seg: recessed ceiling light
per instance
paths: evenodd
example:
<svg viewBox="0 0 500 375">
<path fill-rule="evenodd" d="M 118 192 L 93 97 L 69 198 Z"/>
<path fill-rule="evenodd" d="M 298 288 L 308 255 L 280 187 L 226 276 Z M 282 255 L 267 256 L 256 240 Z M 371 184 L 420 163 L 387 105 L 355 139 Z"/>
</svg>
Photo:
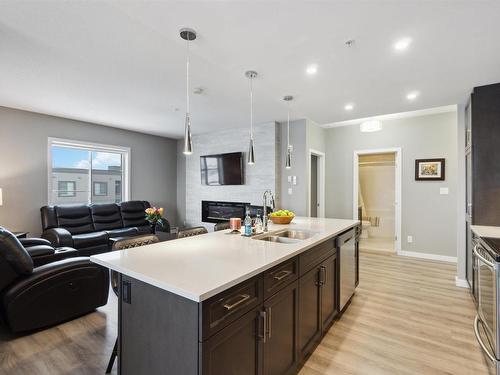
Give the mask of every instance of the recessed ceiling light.
<svg viewBox="0 0 500 375">
<path fill-rule="evenodd" d="M 306 70 L 306 73 L 310 75 L 313 75 L 317 73 L 318 66 L 316 64 L 312 64 L 308 66 Z"/>
<path fill-rule="evenodd" d="M 414 100 L 419 96 L 419 92 L 415 91 L 408 93 L 406 97 L 407 97 L 408 100 Z"/>
<path fill-rule="evenodd" d="M 373 132 L 380 131 L 382 128 L 382 124 L 380 121 L 376 120 L 368 120 L 370 121 L 366 121 L 360 124 L 360 131 L 363 132 Z"/>
<path fill-rule="evenodd" d="M 354 104 L 350 103 L 349 103 L 345 105 L 344 108 L 346 111 L 350 111 L 354 108 Z"/>
<path fill-rule="evenodd" d="M 399 40 L 394 44 L 394 49 L 398 51 L 403 51 L 407 49 L 411 43 L 411 38 L 403 38 Z"/>
</svg>

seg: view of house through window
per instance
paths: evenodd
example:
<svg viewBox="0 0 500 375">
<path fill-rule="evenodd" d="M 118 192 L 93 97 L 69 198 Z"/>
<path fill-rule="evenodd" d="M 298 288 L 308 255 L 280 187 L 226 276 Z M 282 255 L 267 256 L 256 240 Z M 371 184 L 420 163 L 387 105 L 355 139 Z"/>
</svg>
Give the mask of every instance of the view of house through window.
<svg viewBox="0 0 500 375">
<path fill-rule="evenodd" d="M 126 195 L 124 189 L 127 180 L 125 164 L 128 154 L 128 150 L 112 146 L 108 149 L 104 146 L 57 140 L 49 140 L 49 152 L 51 160 L 49 178 L 50 204 L 79 203 L 119 203 Z"/>
</svg>

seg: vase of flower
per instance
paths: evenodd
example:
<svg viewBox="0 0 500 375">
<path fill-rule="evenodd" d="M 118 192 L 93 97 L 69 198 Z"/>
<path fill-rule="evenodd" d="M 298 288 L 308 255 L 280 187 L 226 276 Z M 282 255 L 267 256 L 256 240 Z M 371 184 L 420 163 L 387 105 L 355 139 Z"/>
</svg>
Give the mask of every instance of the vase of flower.
<svg viewBox="0 0 500 375">
<path fill-rule="evenodd" d="M 163 208 L 150 207 L 145 210 L 145 216 L 146 220 L 150 223 L 151 227 L 151 233 L 154 234 L 156 233 L 156 228 L 157 224 L 158 224 L 162 225 L 163 221 L 162 217 L 164 210 Z"/>
</svg>

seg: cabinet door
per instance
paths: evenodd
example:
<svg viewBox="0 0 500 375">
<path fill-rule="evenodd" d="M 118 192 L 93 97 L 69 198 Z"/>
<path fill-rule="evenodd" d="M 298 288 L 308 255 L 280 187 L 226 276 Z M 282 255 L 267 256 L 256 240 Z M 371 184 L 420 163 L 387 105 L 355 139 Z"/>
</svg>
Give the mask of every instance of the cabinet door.
<svg viewBox="0 0 500 375">
<path fill-rule="evenodd" d="M 263 375 L 282 375 L 295 373 L 298 353 L 297 342 L 298 306 L 298 282 L 296 281 L 282 290 L 263 303 L 266 314 L 267 325 L 266 334 L 266 339 L 263 345 Z"/>
<path fill-rule="evenodd" d="M 321 303 L 321 314 L 322 330 L 325 331 L 329 328 L 338 311 L 337 296 L 337 258 L 335 254 L 327 259 L 320 265 Z"/>
<path fill-rule="evenodd" d="M 315 267 L 304 275 L 303 275 L 299 281 L 299 353 L 300 358 L 304 358 L 314 346 L 316 341 L 321 336 L 320 303 L 319 270 L 319 267 Z"/>
<path fill-rule="evenodd" d="M 259 363 L 259 340 L 258 336 L 259 316 L 260 308 L 249 312 L 204 342 L 200 343 L 203 366 L 201 375 L 256 375 L 260 374 Z"/>
</svg>

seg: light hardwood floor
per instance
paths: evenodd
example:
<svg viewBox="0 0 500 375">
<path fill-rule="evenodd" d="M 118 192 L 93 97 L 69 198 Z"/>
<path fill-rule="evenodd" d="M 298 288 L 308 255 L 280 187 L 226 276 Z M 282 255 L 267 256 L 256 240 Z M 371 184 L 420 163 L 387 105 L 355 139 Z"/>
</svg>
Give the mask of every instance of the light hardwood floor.
<svg viewBox="0 0 500 375">
<path fill-rule="evenodd" d="M 429 261 L 365 251 L 361 253 L 360 268 L 360 283 L 351 304 L 343 315 L 333 326 L 304 366 L 299 375 L 340 374 L 376 375 L 381 374 L 420 374 L 424 375 L 443 374 L 470 374 L 479 375 L 488 374 L 486 363 L 475 339 L 472 326 L 475 313 L 475 307 L 467 289 L 455 287 L 456 264 Z"/>
<path fill-rule="evenodd" d="M 475 309 L 467 290 L 454 287 L 455 265 L 414 259 L 392 255 L 362 252 L 360 264 L 360 283 L 352 302 L 341 319 L 337 321 L 302 369 L 299 375 L 340 374 L 361 374 L 365 375 L 392 374 L 488 374 L 484 360 L 473 334 L 472 324 Z M 110 292 L 110 303 L 96 312 L 56 327 L 25 336 L 13 336 L 0 328 L 0 374 L 52 375 L 65 374 L 103 374 L 116 337 L 116 297 Z M 112 373 L 116 374 L 116 365 Z"/>
</svg>

